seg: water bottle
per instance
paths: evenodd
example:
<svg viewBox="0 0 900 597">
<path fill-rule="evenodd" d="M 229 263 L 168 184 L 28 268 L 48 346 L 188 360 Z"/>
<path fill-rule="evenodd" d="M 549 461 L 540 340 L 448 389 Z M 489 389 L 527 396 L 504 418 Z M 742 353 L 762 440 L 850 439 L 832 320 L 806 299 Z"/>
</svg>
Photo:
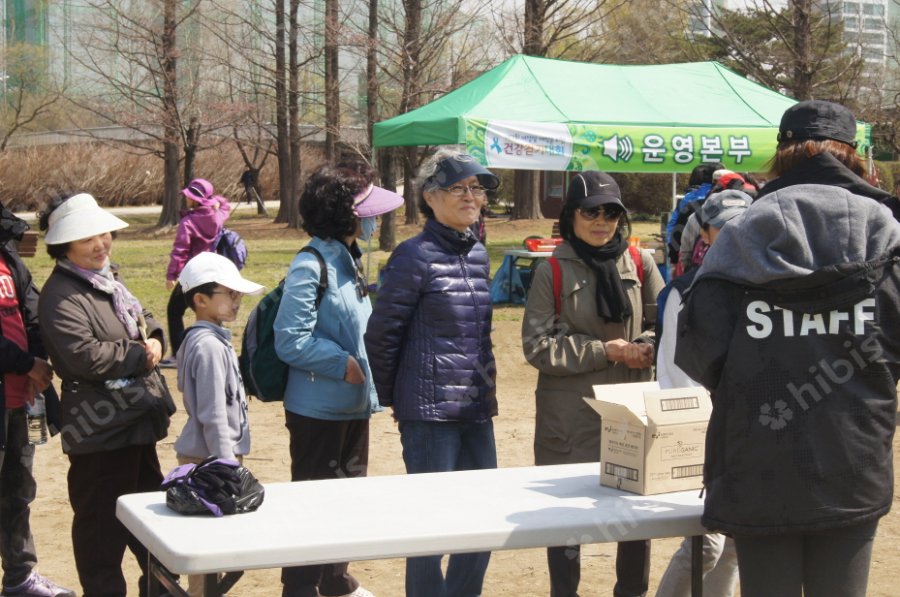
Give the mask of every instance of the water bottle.
<svg viewBox="0 0 900 597">
<path fill-rule="evenodd" d="M 34 398 L 34 404 L 26 405 L 27 413 L 28 439 L 30 444 L 35 445 L 45 444 L 48 439 L 48 432 L 45 401 L 43 394 L 37 394 Z"/>
</svg>

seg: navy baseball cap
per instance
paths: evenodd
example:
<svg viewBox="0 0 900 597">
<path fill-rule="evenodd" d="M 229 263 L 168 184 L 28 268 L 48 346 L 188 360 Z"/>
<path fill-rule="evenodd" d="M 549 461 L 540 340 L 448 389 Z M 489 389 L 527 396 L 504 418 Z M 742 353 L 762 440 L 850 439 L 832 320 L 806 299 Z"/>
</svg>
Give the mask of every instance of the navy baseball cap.
<svg viewBox="0 0 900 597">
<path fill-rule="evenodd" d="M 458 154 L 446 158 L 437 163 L 434 174 L 428 177 L 425 183 L 433 183 L 443 188 L 448 187 L 471 176 L 475 176 L 481 185 L 490 190 L 495 189 L 500 185 L 500 179 L 468 154 Z"/>
</svg>

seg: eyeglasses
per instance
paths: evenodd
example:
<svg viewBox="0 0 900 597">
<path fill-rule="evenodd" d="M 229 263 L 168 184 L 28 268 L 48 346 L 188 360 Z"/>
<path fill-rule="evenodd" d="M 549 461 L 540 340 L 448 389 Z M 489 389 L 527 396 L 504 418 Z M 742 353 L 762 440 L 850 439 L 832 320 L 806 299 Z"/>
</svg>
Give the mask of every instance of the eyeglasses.
<svg viewBox="0 0 900 597">
<path fill-rule="evenodd" d="M 486 188 L 480 185 L 467 186 L 463 185 L 454 185 L 450 187 L 440 189 L 456 197 L 463 197 L 467 192 L 471 192 L 472 196 L 476 198 L 482 198 L 486 196 Z"/>
<path fill-rule="evenodd" d="M 583 218 L 590 221 L 596 220 L 602 214 L 604 221 L 611 221 L 618 220 L 624 212 L 619 208 L 613 206 L 605 205 L 591 208 L 578 208 L 578 211 Z"/>
<path fill-rule="evenodd" d="M 216 294 L 225 295 L 229 296 L 231 300 L 235 301 L 239 299 L 243 296 L 243 293 L 234 290 L 230 290 L 224 291 L 214 291 L 210 294 Z"/>
</svg>

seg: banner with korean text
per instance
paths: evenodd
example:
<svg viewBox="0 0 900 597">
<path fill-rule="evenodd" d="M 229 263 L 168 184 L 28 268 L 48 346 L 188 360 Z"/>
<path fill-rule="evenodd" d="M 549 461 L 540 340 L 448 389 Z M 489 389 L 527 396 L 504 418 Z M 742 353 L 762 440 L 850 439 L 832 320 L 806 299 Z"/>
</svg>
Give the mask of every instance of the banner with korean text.
<svg viewBox="0 0 900 597">
<path fill-rule="evenodd" d="M 494 120 L 466 120 L 466 151 L 488 167 L 514 169 L 625 172 L 689 172 L 700 163 L 721 162 L 729 169 L 741 172 L 760 172 L 768 170 L 768 164 L 775 152 L 777 128 L 716 128 L 645 126 L 526 122 Z M 863 146 L 866 138 L 865 124 L 859 123 L 857 138 Z"/>
</svg>

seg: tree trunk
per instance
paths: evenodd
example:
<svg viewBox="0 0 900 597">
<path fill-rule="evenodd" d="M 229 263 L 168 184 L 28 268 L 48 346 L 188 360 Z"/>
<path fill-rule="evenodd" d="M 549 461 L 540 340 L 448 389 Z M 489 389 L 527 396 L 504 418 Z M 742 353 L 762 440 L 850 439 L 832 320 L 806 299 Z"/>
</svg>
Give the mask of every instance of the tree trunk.
<svg viewBox="0 0 900 597">
<path fill-rule="evenodd" d="M 378 163 L 381 186 L 389 190 L 396 191 L 396 186 L 394 182 L 395 177 L 394 172 L 393 148 L 385 148 L 378 151 L 379 158 Z M 385 251 L 392 251 L 396 245 L 396 219 L 395 215 L 396 211 L 392 211 L 382 216 L 382 224 L 379 235 L 379 242 L 380 250 Z"/>
<path fill-rule="evenodd" d="M 795 87 L 793 91 L 796 99 L 801 101 L 811 99 L 811 94 L 814 75 L 813 68 L 811 18 L 811 0 L 793 0 L 790 4 L 793 26 L 795 59 L 793 76 Z"/>
<path fill-rule="evenodd" d="M 159 45 L 156 49 L 163 73 L 163 97 L 164 139 L 163 143 L 164 163 L 164 190 L 163 205 L 157 225 L 161 227 L 175 225 L 179 222 L 182 199 L 179 189 L 179 153 L 178 114 L 177 79 L 176 16 L 177 0 L 166 0 L 163 9 L 163 29 Z"/>
<path fill-rule="evenodd" d="M 402 148 L 404 157 L 403 162 L 404 181 L 405 217 L 405 224 L 419 224 L 418 198 L 414 184 L 418 159 L 418 148 L 413 146 Z"/>
<path fill-rule="evenodd" d="M 514 204 L 511 216 L 512 219 L 539 219 L 543 217 L 540 210 L 540 174 L 538 171 L 526 170 L 516 170 L 514 174 Z"/>
<path fill-rule="evenodd" d="M 300 228 L 302 223 L 298 206 L 301 162 L 300 147 L 301 136 L 299 122 L 299 68 L 298 64 L 299 10 L 299 0 L 291 0 L 290 7 L 289 30 L 289 78 L 288 107 L 290 134 L 290 198 L 288 224 L 289 228 Z"/>
<path fill-rule="evenodd" d="M 331 162 L 337 159 L 336 143 L 339 133 L 340 122 L 339 75 L 338 58 L 339 42 L 338 0 L 325 0 L 325 44 L 324 48 L 325 70 L 325 158 Z"/>
<path fill-rule="evenodd" d="M 517 170 L 514 174 L 514 191 L 513 208 L 511 214 L 511 219 L 532 219 L 541 218 L 540 205 L 540 173 L 536 171 L 524 170 Z M 543 44 L 544 30 L 544 21 L 547 8 L 547 0 L 525 0 L 523 26 L 523 53 L 532 56 L 543 56 L 545 49 Z"/>
<path fill-rule="evenodd" d="M 285 23 L 284 0 L 275 0 L 275 73 L 274 77 L 275 89 L 276 117 L 276 137 L 279 177 L 279 210 L 275 221 L 280 224 L 289 222 L 293 192 L 293 183 L 291 173 L 291 163 L 289 135 L 285 45 Z"/>
<path fill-rule="evenodd" d="M 163 206 L 158 223 L 159 227 L 177 225 L 180 219 L 180 213 L 184 203 L 184 199 L 180 191 L 181 187 L 179 177 L 180 172 L 179 147 L 177 142 L 165 141 L 164 146 L 164 193 Z"/>
<path fill-rule="evenodd" d="M 187 186 L 194 178 L 194 166 L 199 145 L 200 131 L 200 124 L 197 117 L 192 117 L 185 137 L 186 139 L 184 150 L 183 181 L 182 185 Z"/>
</svg>

